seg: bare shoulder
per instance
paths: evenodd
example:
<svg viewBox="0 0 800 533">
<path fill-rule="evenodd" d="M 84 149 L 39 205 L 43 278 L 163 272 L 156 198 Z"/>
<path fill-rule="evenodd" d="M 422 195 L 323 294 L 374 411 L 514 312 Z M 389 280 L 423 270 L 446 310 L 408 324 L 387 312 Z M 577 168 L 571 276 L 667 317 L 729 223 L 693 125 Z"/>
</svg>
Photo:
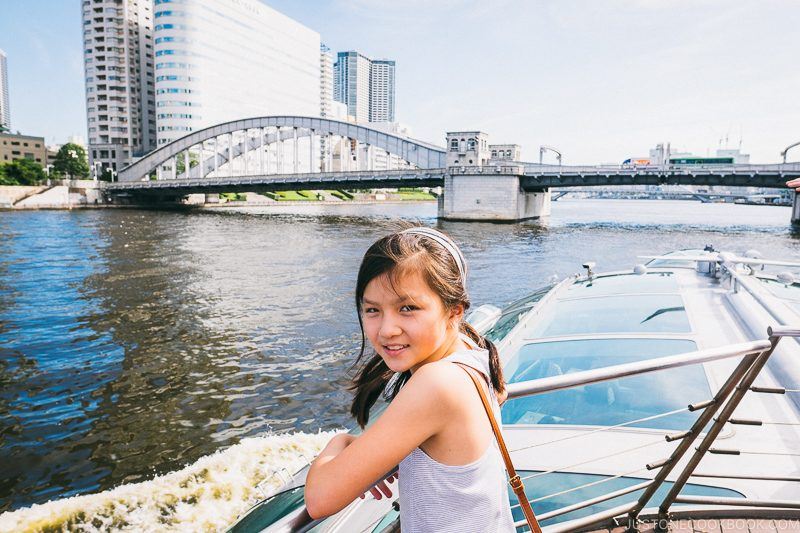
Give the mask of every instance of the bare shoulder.
<svg viewBox="0 0 800 533">
<path fill-rule="evenodd" d="M 411 392 L 425 393 L 429 398 L 433 397 L 449 404 L 462 405 L 464 396 L 471 393 L 474 386 L 465 370 L 458 365 L 447 361 L 437 361 L 424 365 L 415 372 L 403 389 Z"/>
</svg>

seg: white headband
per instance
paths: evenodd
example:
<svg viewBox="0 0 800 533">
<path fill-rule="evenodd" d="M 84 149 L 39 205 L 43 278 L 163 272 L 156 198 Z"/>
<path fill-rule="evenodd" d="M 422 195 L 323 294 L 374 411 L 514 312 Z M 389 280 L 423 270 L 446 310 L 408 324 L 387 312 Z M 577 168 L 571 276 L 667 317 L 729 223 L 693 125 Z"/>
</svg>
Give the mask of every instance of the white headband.
<svg viewBox="0 0 800 533">
<path fill-rule="evenodd" d="M 459 271 L 462 283 L 465 287 L 466 280 L 465 260 L 458 246 L 446 235 L 434 229 L 426 227 L 414 227 L 399 232 L 405 234 L 416 234 L 425 236 L 434 240 L 447 250 L 453 258 Z"/>
</svg>

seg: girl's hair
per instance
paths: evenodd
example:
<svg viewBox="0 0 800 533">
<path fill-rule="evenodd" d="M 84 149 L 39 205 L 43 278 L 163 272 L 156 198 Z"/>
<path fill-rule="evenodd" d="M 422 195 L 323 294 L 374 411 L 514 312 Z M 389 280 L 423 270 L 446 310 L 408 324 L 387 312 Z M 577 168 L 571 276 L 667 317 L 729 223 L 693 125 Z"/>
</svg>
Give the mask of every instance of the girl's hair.
<svg viewBox="0 0 800 533">
<path fill-rule="evenodd" d="M 362 320 L 362 301 L 366 287 L 373 279 L 386 274 L 394 287 L 400 277 L 411 272 L 420 273 L 428 285 L 440 298 L 446 310 L 450 310 L 459 304 L 463 306 L 465 314 L 470 305 L 464 280 L 453 255 L 440 243 L 428 236 L 412 233 L 396 232 L 379 239 L 366 252 L 359 269 L 355 294 L 356 305 L 361 332 L 362 342 L 360 353 L 353 366 L 357 370 L 350 388 L 355 393 L 350 411 L 362 428 L 368 422 L 370 409 L 383 392 L 387 400 L 393 399 L 411 375 L 410 371 L 395 374 L 386 364 L 378 353 L 372 352 L 369 358 L 366 353 L 367 343 Z M 505 386 L 497 350 L 493 343 L 481 335 L 462 318 L 458 330 L 469 336 L 479 347 L 488 350 L 492 386 L 498 394 L 504 392 Z"/>
</svg>

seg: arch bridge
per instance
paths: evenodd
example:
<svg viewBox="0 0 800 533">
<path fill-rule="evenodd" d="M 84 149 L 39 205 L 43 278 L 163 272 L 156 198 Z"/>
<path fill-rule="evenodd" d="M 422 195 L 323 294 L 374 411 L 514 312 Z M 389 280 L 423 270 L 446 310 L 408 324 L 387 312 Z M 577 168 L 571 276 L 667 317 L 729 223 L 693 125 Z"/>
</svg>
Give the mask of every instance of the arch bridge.
<svg viewBox="0 0 800 533">
<path fill-rule="evenodd" d="M 169 182 L 178 189 L 182 182 L 201 180 L 210 185 L 217 179 L 248 176 L 298 175 L 320 173 L 351 173 L 381 171 L 399 171 L 421 169 L 442 169 L 445 165 L 445 150 L 437 146 L 363 125 L 324 118 L 296 116 L 269 116 L 236 120 L 194 132 L 156 150 L 121 170 L 119 174 L 119 186 L 136 182 Z"/>
</svg>

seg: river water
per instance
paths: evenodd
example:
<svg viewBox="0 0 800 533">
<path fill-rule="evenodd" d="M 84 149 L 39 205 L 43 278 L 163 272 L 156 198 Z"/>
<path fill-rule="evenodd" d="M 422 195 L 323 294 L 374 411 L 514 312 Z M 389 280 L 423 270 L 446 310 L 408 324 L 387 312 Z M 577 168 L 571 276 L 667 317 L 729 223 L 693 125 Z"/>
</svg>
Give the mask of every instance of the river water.
<svg viewBox="0 0 800 533">
<path fill-rule="evenodd" d="M 437 222 L 434 203 L 230 209 L 219 208 L 193 213 L 117 210 L 0 212 L 0 513 L 0 530 L 57 526 L 80 530 L 112 528 L 179 528 L 190 523 L 203 530 L 222 526 L 256 496 L 253 485 L 281 468 L 295 468 L 330 436 L 319 433 L 348 425 L 347 371 L 361 343 L 352 296 L 358 264 L 367 246 L 405 219 L 439 227 L 459 241 L 470 266 L 469 288 L 474 304 L 503 304 L 548 281 L 580 270 L 581 262 L 594 260 L 599 271 L 633 267 L 637 256 L 709 244 L 736 252 L 754 248 L 773 258 L 798 259 L 800 238 L 789 226 L 790 208 L 669 201 L 560 199 L 546 223 L 495 224 Z M 195 521 L 205 497 L 227 502 L 229 509 L 203 522 Z M 50 500 L 103 492 L 96 495 L 23 509 Z"/>
</svg>

